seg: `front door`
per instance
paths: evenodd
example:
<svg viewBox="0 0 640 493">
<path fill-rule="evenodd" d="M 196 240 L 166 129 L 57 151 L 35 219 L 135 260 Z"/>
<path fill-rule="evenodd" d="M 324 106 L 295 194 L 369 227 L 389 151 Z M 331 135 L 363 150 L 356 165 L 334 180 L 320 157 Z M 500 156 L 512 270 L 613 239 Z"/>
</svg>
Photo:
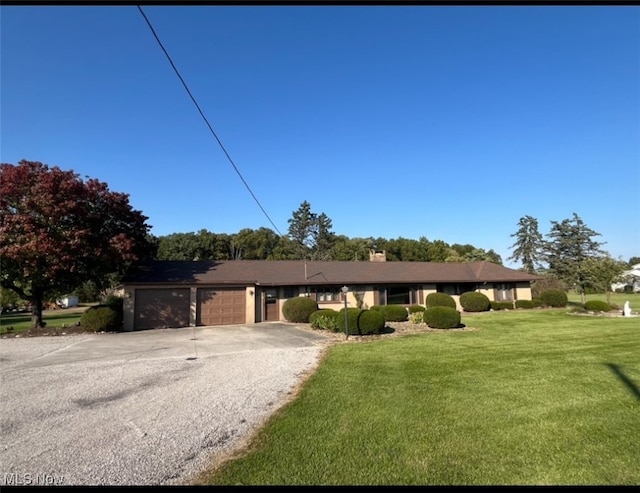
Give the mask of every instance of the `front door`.
<svg viewBox="0 0 640 493">
<path fill-rule="evenodd" d="M 269 288 L 264 291 L 265 311 L 265 321 L 279 321 L 279 306 L 277 296 L 277 289 L 273 288 Z"/>
</svg>

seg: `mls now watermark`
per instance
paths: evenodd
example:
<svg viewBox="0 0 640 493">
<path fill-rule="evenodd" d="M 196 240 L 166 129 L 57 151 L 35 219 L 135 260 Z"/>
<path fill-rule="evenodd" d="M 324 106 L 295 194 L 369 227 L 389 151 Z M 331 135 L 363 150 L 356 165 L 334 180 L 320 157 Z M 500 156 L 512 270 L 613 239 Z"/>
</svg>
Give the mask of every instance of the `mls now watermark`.
<svg viewBox="0 0 640 493">
<path fill-rule="evenodd" d="M 8 486 L 11 485 L 62 485 L 65 477 L 57 475 L 42 473 L 33 474 L 31 473 L 4 473 L 4 484 Z"/>
</svg>

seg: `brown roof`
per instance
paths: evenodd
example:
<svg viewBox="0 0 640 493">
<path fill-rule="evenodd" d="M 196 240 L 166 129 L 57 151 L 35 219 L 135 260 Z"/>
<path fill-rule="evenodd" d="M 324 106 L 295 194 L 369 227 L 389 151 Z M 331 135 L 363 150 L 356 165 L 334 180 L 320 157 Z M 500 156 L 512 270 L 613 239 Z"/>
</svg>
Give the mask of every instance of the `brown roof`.
<svg viewBox="0 0 640 493">
<path fill-rule="evenodd" d="M 159 283 L 164 284 L 224 284 L 280 286 L 293 285 L 316 285 L 420 283 L 506 282 L 523 282 L 536 280 L 541 277 L 485 261 L 465 263 L 405 262 L 394 261 L 382 262 L 352 261 L 305 261 L 234 260 L 230 261 L 155 261 L 149 264 L 142 265 L 125 277 L 123 284 Z"/>
</svg>

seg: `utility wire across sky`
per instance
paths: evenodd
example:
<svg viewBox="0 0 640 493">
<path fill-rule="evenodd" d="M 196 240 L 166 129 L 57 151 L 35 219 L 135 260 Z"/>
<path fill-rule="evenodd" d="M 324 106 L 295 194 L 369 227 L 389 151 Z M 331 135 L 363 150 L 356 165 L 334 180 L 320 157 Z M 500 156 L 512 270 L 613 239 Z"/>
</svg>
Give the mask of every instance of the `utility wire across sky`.
<svg viewBox="0 0 640 493">
<path fill-rule="evenodd" d="M 190 90 L 161 41 L 151 23 L 146 15 L 143 11 L 140 5 L 136 5 L 139 11 L 145 20 L 154 37 L 161 48 L 172 67 L 198 111 L 205 123 L 216 140 L 237 174 L 257 204 L 276 231 L 281 236 L 283 236 L 263 207 L 240 172 L 210 124 Z"/>
</svg>

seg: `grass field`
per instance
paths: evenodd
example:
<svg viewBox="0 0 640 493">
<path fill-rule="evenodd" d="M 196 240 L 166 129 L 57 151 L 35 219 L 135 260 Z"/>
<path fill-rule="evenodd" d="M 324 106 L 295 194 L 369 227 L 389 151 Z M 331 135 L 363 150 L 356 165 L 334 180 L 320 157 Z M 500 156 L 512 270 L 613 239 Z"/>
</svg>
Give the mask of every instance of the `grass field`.
<svg viewBox="0 0 640 493">
<path fill-rule="evenodd" d="M 632 311 L 636 312 L 640 312 L 640 293 L 611 293 L 610 298 L 611 304 L 617 306 L 621 309 L 626 301 L 629 301 Z M 607 301 L 607 297 L 606 294 L 586 294 L 586 300 L 596 300 Z M 568 299 L 570 303 L 581 303 L 581 295 L 576 293 L 570 292 L 568 295 Z"/>
<path fill-rule="evenodd" d="M 294 400 L 282 408 L 256 435 L 244 452 L 204 474 L 196 484 L 225 485 L 640 485 L 640 317 L 599 317 L 569 314 L 567 310 L 554 309 L 462 314 L 462 322 L 471 330 L 425 333 L 358 343 L 342 343 L 330 347 L 317 371 L 307 380 Z"/>
<path fill-rule="evenodd" d="M 59 329 L 72 326 L 79 322 L 83 312 L 91 305 L 87 304 L 71 308 L 55 310 L 43 310 L 43 321 L 46 322 L 48 328 L 57 328 Z M 5 334 L 9 331 L 16 333 L 24 332 L 31 327 L 31 314 L 27 312 L 19 312 L 17 313 L 5 313 L 0 316 L 0 335 Z"/>
</svg>

